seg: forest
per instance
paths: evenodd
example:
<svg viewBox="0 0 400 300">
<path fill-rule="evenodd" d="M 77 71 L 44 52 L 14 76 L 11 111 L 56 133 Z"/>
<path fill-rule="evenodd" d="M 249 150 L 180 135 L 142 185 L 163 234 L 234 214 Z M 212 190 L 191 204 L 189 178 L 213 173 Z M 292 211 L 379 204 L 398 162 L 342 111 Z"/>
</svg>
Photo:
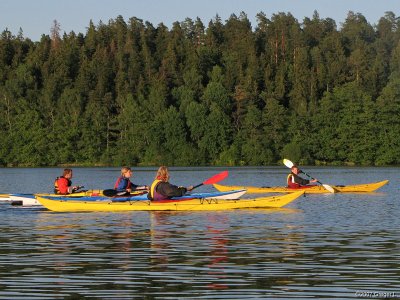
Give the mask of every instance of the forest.
<svg viewBox="0 0 400 300">
<path fill-rule="evenodd" d="M 285 157 L 300 164 L 381 166 L 399 165 L 400 158 L 400 19 L 392 12 L 387 12 L 372 26 L 362 14 L 349 11 L 344 22 L 338 25 L 332 18 L 321 19 L 316 10 L 312 17 L 299 21 L 289 13 L 275 13 L 269 18 L 261 11 L 257 16 L 257 24 L 252 24 L 245 13 L 233 14 L 225 22 L 217 15 L 205 25 L 200 18 L 174 22 L 170 29 L 162 23 L 155 25 L 135 17 L 126 20 L 121 16 L 96 25 L 89 21 L 86 33 L 63 32 L 56 19 L 48 34 L 42 34 L 39 42 L 24 37 L 22 28 L 16 35 L 6 28 L 0 36 L 0 167 L 73 166 L 118 166 L 122 165 L 145 166 L 163 165 L 174 166 L 248 166 L 276 165 Z"/>
</svg>

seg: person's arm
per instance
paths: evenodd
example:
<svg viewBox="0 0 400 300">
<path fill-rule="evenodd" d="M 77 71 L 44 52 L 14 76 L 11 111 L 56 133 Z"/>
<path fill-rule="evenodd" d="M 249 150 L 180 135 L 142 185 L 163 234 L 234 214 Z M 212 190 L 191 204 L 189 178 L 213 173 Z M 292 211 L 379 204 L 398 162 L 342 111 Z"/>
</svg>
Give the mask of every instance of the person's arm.
<svg viewBox="0 0 400 300">
<path fill-rule="evenodd" d="M 79 188 L 79 186 L 69 186 L 68 189 L 68 194 L 71 194 L 76 192 Z"/>
<path fill-rule="evenodd" d="M 184 195 L 187 191 L 188 190 L 184 187 L 179 187 L 175 185 L 173 185 L 169 183 L 164 182 L 159 184 L 158 184 L 156 188 L 157 192 L 167 197 L 179 197 Z"/>
<path fill-rule="evenodd" d="M 294 182 L 299 184 L 302 185 L 306 185 L 310 183 L 310 181 L 306 179 L 304 179 L 297 175 L 293 174 L 294 180 Z"/>
<path fill-rule="evenodd" d="M 138 185 L 131 183 L 131 189 L 132 191 L 141 190 L 147 190 L 148 192 L 149 188 L 147 185 Z"/>
</svg>

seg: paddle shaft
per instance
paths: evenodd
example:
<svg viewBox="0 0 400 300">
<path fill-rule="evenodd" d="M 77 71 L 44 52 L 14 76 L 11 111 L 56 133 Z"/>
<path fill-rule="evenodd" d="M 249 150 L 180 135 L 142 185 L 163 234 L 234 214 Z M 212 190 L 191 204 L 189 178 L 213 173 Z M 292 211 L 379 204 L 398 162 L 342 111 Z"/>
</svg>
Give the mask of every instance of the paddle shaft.
<svg viewBox="0 0 400 300">
<path fill-rule="evenodd" d="M 132 193 L 122 191 L 118 191 L 114 189 L 105 189 L 107 190 L 103 190 L 102 194 L 107 197 L 112 197 L 116 196 L 129 195 L 133 196 L 147 193 L 147 190 L 145 189 L 138 189 L 131 192 Z"/>
<path fill-rule="evenodd" d="M 194 188 L 192 190 L 201 186 L 205 184 L 201 183 L 192 187 Z"/>
<path fill-rule="evenodd" d="M 312 180 L 314 180 L 316 179 L 305 172 L 299 169 L 299 173 L 303 173 L 304 174 Z M 316 182 L 322 185 L 324 184 L 318 180 Z"/>
</svg>

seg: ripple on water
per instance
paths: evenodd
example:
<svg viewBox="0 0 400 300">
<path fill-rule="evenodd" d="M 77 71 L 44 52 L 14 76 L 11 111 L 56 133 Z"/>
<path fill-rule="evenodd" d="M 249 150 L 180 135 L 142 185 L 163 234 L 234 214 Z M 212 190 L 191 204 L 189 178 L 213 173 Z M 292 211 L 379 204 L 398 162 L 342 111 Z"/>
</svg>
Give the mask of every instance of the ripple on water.
<svg viewBox="0 0 400 300">
<path fill-rule="evenodd" d="M 0 299 L 55 299 L 81 297 L 131 299 L 137 297 L 172 299 L 180 298 L 201 299 L 243 299 L 244 294 L 247 298 L 261 299 L 294 298 L 337 298 L 356 299 L 356 291 L 398 291 L 400 287 L 400 253 L 398 245 L 400 238 L 400 202 L 396 193 L 388 195 L 388 188 L 386 194 L 373 196 L 349 195 L 308 196 L 297 200 L 285 210 L 250 210 L 218 212 L 189 213 L 103 213 L 55 214 L 44 210 L 12 209 L 0 203 Z M 393 174 L 393 180 L 397 180 L 398 169 Z M 384 177 L 392 171 L 385 169 Z"/>
</svg>

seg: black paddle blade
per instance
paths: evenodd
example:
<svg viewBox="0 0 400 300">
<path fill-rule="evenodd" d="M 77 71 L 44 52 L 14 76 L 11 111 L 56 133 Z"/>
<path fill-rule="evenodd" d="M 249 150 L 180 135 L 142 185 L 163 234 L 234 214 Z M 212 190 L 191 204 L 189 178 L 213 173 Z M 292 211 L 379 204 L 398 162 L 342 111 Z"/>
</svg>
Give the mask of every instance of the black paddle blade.
<svg viewBox="0 0 400 300">
<path fill-rule="evenodd" d="M 105 189 L 107 190 L 103 190 L 103 195 L 107 197 L 111 197 L 116 196 L 118 192 L 114 189 Z"/>
</svg>

